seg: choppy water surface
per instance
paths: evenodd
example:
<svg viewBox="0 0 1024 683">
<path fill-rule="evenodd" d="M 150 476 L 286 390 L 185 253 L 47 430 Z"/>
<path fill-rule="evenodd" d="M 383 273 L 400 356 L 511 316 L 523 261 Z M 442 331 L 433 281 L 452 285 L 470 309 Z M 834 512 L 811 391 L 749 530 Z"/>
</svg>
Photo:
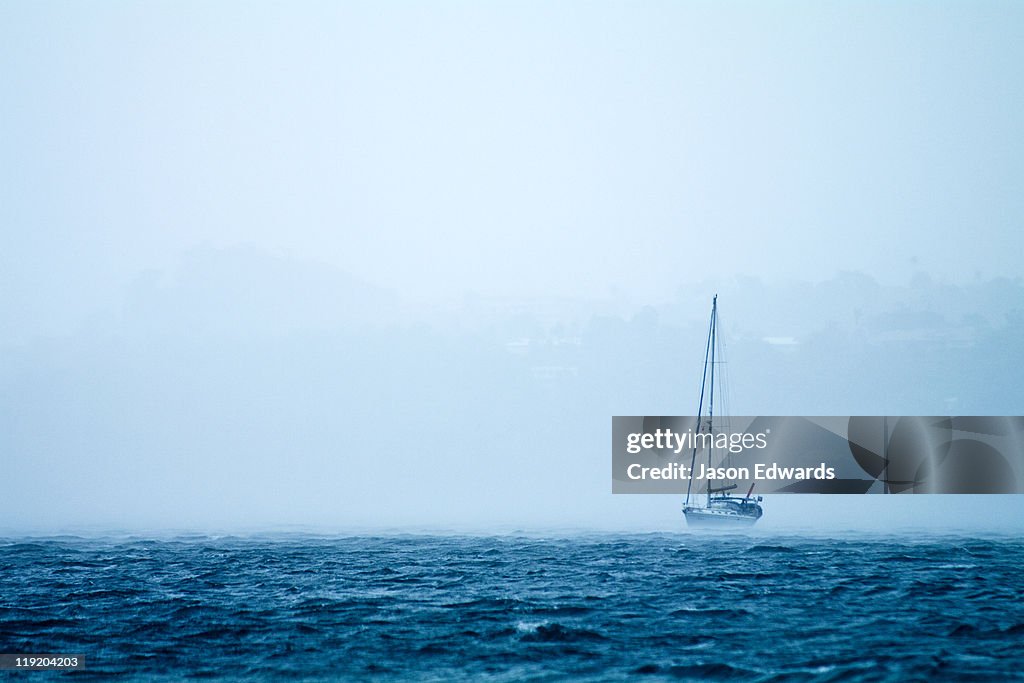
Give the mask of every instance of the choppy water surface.
<svg viewBox="0 0 1024 683">
<path fill-rule="evenodd" d="M 71 677 L 105 679 L 118 674 L 144 680 L 200 677 L 259 679 L 580 679 L 907 680 L 1020 679 L 1024 668 L 1024 542 L 1014 538 L 906 537 L 832 539 L 770 536 L 714 537 L 660 534 L 561 538 L 456 536 L 181 538 L 165 540 L 7 539 L 0 541 L 0 648 L 4 652 L 62 652 L 86 655 L 89 669 Z"/>
</svg>

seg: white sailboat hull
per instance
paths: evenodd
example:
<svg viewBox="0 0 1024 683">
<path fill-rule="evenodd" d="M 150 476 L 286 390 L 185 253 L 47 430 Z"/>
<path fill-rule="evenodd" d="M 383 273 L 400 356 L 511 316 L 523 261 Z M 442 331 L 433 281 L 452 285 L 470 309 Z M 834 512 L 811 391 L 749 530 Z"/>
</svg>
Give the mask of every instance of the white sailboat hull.
<svg viewBox="0 0 1024 683">
<path fill-rule="evenodd" d="M 695 528 L 715 528 L 719 529 L 734 528 L 748 528 L 753 526 L 761 516 L 762 512 L 758 506 L 755 514 L 741 513 L 729 510 L 721 510 L 709 508 L 686 507 L 683 511 L 688 526 Z"/>
</svg>

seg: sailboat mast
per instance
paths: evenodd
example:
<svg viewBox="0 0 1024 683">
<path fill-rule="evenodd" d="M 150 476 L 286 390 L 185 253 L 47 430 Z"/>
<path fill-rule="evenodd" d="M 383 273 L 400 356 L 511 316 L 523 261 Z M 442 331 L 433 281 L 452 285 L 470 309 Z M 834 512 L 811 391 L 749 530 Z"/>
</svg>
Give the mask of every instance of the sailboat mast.
<svg viewBox="0 0 1024 683">
<path fill-rule="evenodd" d="M 713 336 L 712 334 L 715 316 L 715 301 L 713 300 L 712 314 L 709 323 L 709 327 L 706 345 L 705 358 L 703 369 L 700 397 L 697 414 L 696 434 L 700 434 L 703 408 L 703 403 L 707 379 L 709 355 L 711 350 Z M 688 481 L 687 486 L 687 496 L 684 504 L 688 506 L 690 498 L 692 483 L 692 475 L 695 465 L 697 447 L 695 444 L 691 456 L 691 468 L 690 466 L 691 477 Z"/>
<path fill-rule="evenodd" d="M 714 379 L 715 365 L 716 338 L 717 318 L 717 294 L 714 294 L 713 301 L 711 323 L 710 350 L 710 377 L 709 400 L 709 413 L 708 430 L 711 437 L 711 442 L 708 447 L 708 467 L 710 468 L 712 464 L 712 452 L 714 440 L 713 433 Z M 710 507 L 711 491 L 711 480 L 707 479 L 707 494 L 708 498 L 707 503 Z"/>
</svg>

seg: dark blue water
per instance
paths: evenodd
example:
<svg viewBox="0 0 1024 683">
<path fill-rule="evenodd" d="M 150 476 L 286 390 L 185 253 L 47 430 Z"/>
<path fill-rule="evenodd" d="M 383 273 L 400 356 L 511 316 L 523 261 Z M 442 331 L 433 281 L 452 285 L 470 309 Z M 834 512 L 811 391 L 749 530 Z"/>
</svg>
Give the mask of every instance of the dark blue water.
<svg viewBox="0 0 1024 683">
<path fill-rule="evenodd" d="M 687 535 L 556 537 L 350 537 L 182 538 L 167 540 L 8 539 L 0 542 L 0 652 L 84 653 L 90 669 L 72 674 L 20 673 L 11 676 L 177 680 L 188 677 L 257 679 L 596 680 L 995 680 L 1020 679 L 1024 670 L 1024 542 L 1013 538 L 907 537 L 830 539 L 765 536 L 722 538 Z"/>
</svg>

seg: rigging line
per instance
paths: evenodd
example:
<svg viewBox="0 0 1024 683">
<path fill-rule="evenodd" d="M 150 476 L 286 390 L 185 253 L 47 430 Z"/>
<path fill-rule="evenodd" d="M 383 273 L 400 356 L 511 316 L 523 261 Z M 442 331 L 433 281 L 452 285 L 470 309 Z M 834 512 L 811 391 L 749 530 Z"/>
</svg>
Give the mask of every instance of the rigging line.
<svg viewBox="0 0 1024 683">
<path fill-rule="evenodd" d="M 714 323 L 714 317 L 715 303 L 713 300 L 712 312 L 712 316 L 709 324 L 704 365 L 702 375 L 701 391 L 698 409 L 696 418 L 697 422 L 695 433 L 699 435 L 701 422 L 705 389 L 705 384 L 707 380 L 709 355 L 712 341 L 712 331 Z M 692 450 L 691 463 L 691 479 L 688 480 L 687 487 L 687 496 L 684 505 L 688 505 L 690 500 L 692 481 L 692 473 L 695 466 L 695 460 L 697 449 L 696 444 Z"/>
<path fill-rule="evenodd" d="M 719 332 L 716 336 L 718 341 L 718 355 L 720 360 L 718 362 L 722 367 L 719 368 L 719 376 L 720 412 L 723 424 L 731 429 L 730 411 L 731 405 L 731 395 L 729 389 L 729 371 L 726 358 L 727 343 L 720 331 L 722 327 L 719 313 L 716 317 L 716 328 Z"/>
<path fill-rule="evenodd" d="M 720 423 L 726 433 L 732 434 L 731 409 L 731 398 L 728 363 L 726 359 L 727 343 L 725 338 L 721 331 L 720 316 L 716 316 L 716 328 L 717 332 L 719 364 L 719 385 Z M 724 458 L 726 467 L 730 467 L 732 463 L 732 456 L 731 449 L 727 449 Z"/>
</svg>

